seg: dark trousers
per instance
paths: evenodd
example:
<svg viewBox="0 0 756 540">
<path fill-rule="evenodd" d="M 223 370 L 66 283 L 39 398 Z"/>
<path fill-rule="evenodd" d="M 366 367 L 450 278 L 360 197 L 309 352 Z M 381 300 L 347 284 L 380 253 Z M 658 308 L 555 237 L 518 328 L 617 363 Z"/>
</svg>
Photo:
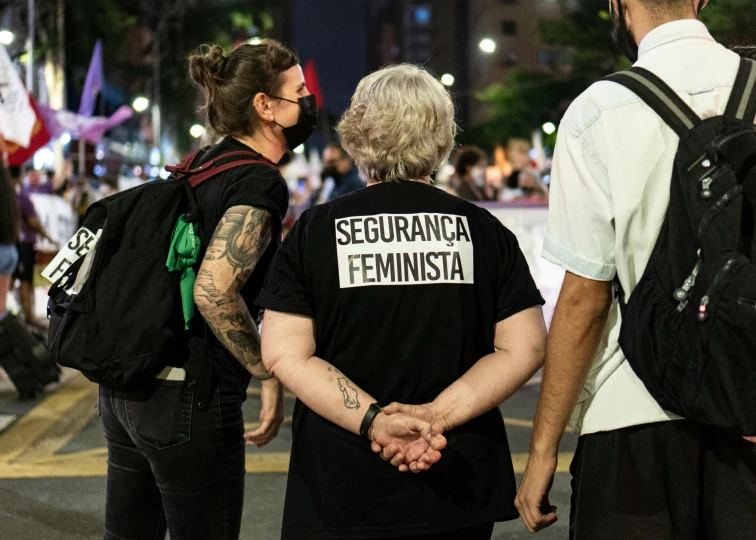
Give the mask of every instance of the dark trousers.
<svg viewBox="0 0 756 540">
<path fill-rule="evenodd" d="M 243 400 L 238 391 L 218 386 L 207 409 L 199 412 L 194 404 L 196 382 L 187 377 L 187 381 L 156 381 L 140 391 L 127 393 L 100 387 L 99 408 L 108 446 L 108 462 L 105 540 L 155 540 L 165 538 L 167 529 L 172 540 L 234 540 L 239 539 L 244 491 L 245 453 L 241 404 Z"/>
<path fill-rule="evenodd" d="M 580 436 L 572 467 L 572 506 L 570 520 L 570 539 L 575 540 L 742 540 L 756 538 L 756 444 L 684 421 L 672 421 Z"/>
<path fill-rule="evenodd" d="M 484 524 L 462 529 L 429 535 L 395 538 L 391 540 L 490 540 L 493 533 L 494 523 L 486 523 Z"/>
</svg>

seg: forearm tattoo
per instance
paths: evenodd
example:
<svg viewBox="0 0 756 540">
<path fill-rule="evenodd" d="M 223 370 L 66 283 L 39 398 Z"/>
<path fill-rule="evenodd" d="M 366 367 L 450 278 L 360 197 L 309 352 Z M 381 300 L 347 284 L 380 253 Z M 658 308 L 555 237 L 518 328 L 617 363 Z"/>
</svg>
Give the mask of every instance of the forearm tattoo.
<svg viewBox="0 0 756 540">
<path fill-rule="evenodd" d="M 353 409 L 357 410 L 360 409 L 360 403 L 358 399 L 358 391 L 350 385 L 348 380 L 342 377 L 337 379 L 338 385 L 343 397 L 345 407 L 348 409 Z"/>
<path fill-rule="evenodd" d="M 238 294 L 252 273 L 262 254 L 270 243 L 272 234 L 272 220 L 269 212 L 252 207 L 238 206 L 228 210 L 219 223 L 208 246 L 202 267 L 195 282 L 195 297 L 204 318 L 217 338 L 252 375 L 261 380 L 268 379 L 272 377 L 262 364 L 259 332 L 246 306 Z"/>
</svg>

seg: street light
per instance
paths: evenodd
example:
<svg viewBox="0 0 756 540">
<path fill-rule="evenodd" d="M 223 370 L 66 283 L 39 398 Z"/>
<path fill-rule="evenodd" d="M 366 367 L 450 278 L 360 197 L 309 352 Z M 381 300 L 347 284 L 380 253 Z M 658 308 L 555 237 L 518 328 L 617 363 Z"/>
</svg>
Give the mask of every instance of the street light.
<svg viewBox="0 0 756 540">
<path fill-rule="evenodd" d="M 191 126 L 190 130 L 190 134 L 193 138 L 198 139 L 204 135 L 205 129 L 202 125 L 196 124 L 195 124 Z"/>
<path fill-rule="evenodd" d="M 491 38 L 485 38 L 479 42 L 479 47 L 484 53 L 491 54 L 496 51 L 496 44 Z"/>
<path fill-rule="evenodd" d="M 557 128 L 555 124 L 552 122 L 546 122 L 542 127 L 543 131 L 548 135 L 551 135 L 556 132 Z"/>
<path fill-rule="evenodd" d="M 442 75 L 440 80 L 442 84 L 448 87 L 450 87 L 454 84 L 455 80 L 454 76 L 448 73 Z"/>
<path fill-rule="evenodd" d="M 15 38 L 15 36 L 12 31 L 5 30 L 1 30 L 0 33 L 0 43 L 7 46 L 8 45 L 12 44 Z"/>
<path fill-rule="evenodd" d="M 148 99 L 144 96 L 140 96 L 135 98 L 133 102 L 132 106 L 135 111 L 139 113 L 146 111 L 149 107 L 150 103 Z"/>
</svg>

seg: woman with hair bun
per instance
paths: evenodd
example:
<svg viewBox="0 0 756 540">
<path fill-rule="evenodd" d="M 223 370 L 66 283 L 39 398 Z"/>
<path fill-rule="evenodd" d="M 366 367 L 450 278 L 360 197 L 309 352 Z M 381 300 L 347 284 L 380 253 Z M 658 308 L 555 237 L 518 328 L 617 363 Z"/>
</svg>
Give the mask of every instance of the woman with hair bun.
<svg viewBox="0 0 756 540">
<path fill-rule="evenodd" d="M 209 132 L 221 141 L 198 154 L 193 167 L 233 152 L 254 152 L 262 163 L 235 166 L 194 189 L 202 213 L 199 230 L 203 257 L 194 288 L 194 300 L 202 317 L 194 317 L 189 330 L 191 355 L 185 363 L 165 370 L 147 386 L 128 393 L 100 387 L 99 407 L 108 445 L 108 470 L 105 539 L 151 540 L 165 537 L 167 530 L 173 540 L 222 540 L 239 538 L 244 493 L 245 443 L 262 447 L 275 437 L 283 420 L 283 387 L 262 365 L 257 324 L 260 310 L 254 303 L 281 236 L 281 220 L 288 210 L 288 186 L 274 166 L 286 152 L 308 140 L 317 122 L 317 106 L 306 85 L 296 52 L 274 40 L 264 40 L 256 45 L 244 44 L 227 55 L 216 45 L 204 46 L 189 58 L 189 76 L 203 91 Z M 214 350 L 213 398 L 202 411 L 193 406 L 195 386 L 202 369 L 205 321 L 215 335 Z M 262 381 L 260 427 L 245 435 L 241 408 L 252 376 Z"/>
</svg>

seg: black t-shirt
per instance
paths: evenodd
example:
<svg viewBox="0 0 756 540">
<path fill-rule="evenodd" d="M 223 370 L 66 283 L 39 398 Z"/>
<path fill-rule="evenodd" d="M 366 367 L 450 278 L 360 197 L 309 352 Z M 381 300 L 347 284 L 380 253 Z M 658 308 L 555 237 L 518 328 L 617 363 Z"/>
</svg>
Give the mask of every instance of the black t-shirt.
<svg viewBox="0 0 756 540">
<path fill-rule="evenodd" d="M 377 184 L 304 212 L 276 254 L 258 301 L 263 308 L 314 317 L 316 329 L 316 355 L 332 363 L 383 405 L 390 402 L 423 403 L 431 401 L 481 358 L 494 351 L 494 324 L 521 311 L 543 303 L 514 235 L 487 211 L 424 183 Z M 424 534 L 515 518 L 515 478 L 501 412 L 496 409 L 446 434 L 449 443 L 440 462 L 429 471 L 418 474 L 402 474 L 371 452 L 368 442 L 321 418 L 298 400 L 293 421 L 293 442 L 283 523 L 283 539 L 346 538 L 372 538 Z"/>
<path fill-rule="evenodd" d="M 289 194 L 286 182 L 275 168 L 265 165 L 243 165 L 224 172 L 202 183 L 194 190 L 201 213 L 199 232 L 203 256 L 213 234 L 222 217 L 229 208 L 236 206 L 249 206 L 267 210 L 271 213 L 274 223 L 272 240 L 241 292 L 252 318 L 257 319 L 260 309 L 254 302 L 262 287 L 267 270 L 280 243 L 281 233 L 281 221 L 288 209 Z M 245 395 L 251 376 L 233 356 L 215 339 L 216 368 L 222 383 L 238 388 L 241 393 Z M 204 163 L 232 151 L 251 151 L 249 147 L 231 137 L 227 137 L 208 150 L 194 166 Z M 205 332 L 201 317 L 195 316 L 192 322 L 190 346 L 194 354 L 200 354 L 204 343 Z"/>
</svg>

